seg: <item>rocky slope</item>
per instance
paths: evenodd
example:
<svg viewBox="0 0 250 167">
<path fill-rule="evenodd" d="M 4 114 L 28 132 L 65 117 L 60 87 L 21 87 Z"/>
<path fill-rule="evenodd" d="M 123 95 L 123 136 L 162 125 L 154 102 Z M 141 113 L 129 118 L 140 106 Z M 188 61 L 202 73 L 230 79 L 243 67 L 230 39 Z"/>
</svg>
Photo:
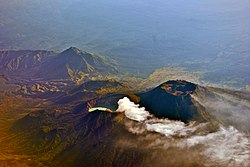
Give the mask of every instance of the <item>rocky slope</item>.
<svg viewBox="0 0 250 167">
<path fill-rule="evenodd" d="M 116 73 L 117 69 L 113 66 L 112 66 L 107 62 L 105 62 L 102 58 L 97 56 L 97 55 L 92 54 L 82 51 L 77 48 L 73 47 L 70 47 L 70 48 L 58 54 L 53 57 L 48 61 L 45 62 L 42 67 L 36 75 L 39 77 L 44 78 L 48 80 L 61 79 L 65 79 L 69 78 L 73 81 L 75 82 L 79 82 L 83 80 L 86 80 L 86 78 L 96 77 L 105 73 L 107 74 L 110 73 Z"/>
<path fill-rule="evenodd" d="M 166 82 L 147 92 L 136 94 L 125 94 L 116 90 L 106 93 L 101 94 L 95 93 L 99 90 L 121 87 L 126 87 L 118 82 L 112 81 L 90 81 L 66 91 L 61 98 L 56 97 L 55 99 L 61 99 L 61 102 L 52 100 L 58 106 L 40 106 L 40 110 L 31 112 L 15 122 L 11 129 L 11 133 L 15 134 L 15 138 L 21 147 L 23 152 L 33 159 L 27 163 L 32 166 L 38 165 L 59 166 L 145 166 L 149 165 L 166 166 L 218 166 L 224 167 L 229 164 L 235 166 L 244 166 L 248 165 L 248 148 L 249 142 L 247 136 L 230 125 L 237 125 L 234 121 L 241 116 L 240 121 L 244 123 L 245 127 L 248 125 L 247 120 L 243 120 L 242 113 L 238 114 L 228 108 L 221 108 L 222 99 L 226 106 L 233 105 L 232 97 L 236 103 L 239 93 L 227 92 L 219 89 L 207 88 L 185 81 L 178 80 Z M 131 103 L 125 104 L 126 109 L 116 112 L 117 102 L 124 98 L 126 96 L 139 105 Z M 237 102 L 245 112 L 249 111 L 249 98 L 245 102 Z M 106 107 L 114 111 L 112 112 L 106 112 L 97 110 L 88 112 L 92 107 Z M 227 161 L 220 149 L 225 149 L 228 157 L 236 161 Z M 230 122 L 225 115 L 227 113 L 236 116 L 234 120 Z M 205 100 L 212 100 L 213 103 L 219 102 L 220 105 L 213 106 Z M 68 103 L 73 106 L 66 108 L 67 109 L 58 107 Z M 150 113 L 143 116 L 143 119 L 132 119 L 141 116 L 142 112 Z M 231 145 L 236 145 L 237 149 L 231 147 Z"/>
<path fill-rule="evenodd" d="M 23 79 L 36 79 L 44 81 L 55 80 L 70 80 L 78 84 L 87 80 L 98 78 L 105 78 L 106 75 L 113 74 L 117 74 L 117 69 L 115 64 L 113 60 L 93 54 L 82 51 L 75 47 L 71 47 L 60 53 L 57 53 L 52 51 L 36 50 L 4 50 L 0 51 L 0 70 L 2 74 L 7 74 L 10 76 L 15 76 L 19 77 Z"/>
</svg>

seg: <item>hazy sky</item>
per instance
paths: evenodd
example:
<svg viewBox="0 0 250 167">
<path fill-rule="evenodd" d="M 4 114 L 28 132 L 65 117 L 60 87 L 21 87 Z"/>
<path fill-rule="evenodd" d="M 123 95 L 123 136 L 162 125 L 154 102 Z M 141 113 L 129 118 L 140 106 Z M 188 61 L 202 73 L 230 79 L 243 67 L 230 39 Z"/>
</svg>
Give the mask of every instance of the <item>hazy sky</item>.
<svg viewBox="0 0 250 167">
<path fill-rule="evenodd" d="M 250 1 L 248 0 L 183 0 L 94 0 L 13 0 L 0 0 L 0 14 L 1 20 L 0 25 L 1 39 L 0 48 L 24 48 L 31 49 L 35 48 L 46 49 L 50 48 L 63 49 L 69 45 L 76 45 L 82 48 L 104 51 L 125 47 L 131 45 L 154 50 L 152 44 L 158 46 L 157 42 L 167 47 L 172 47 L 172 42 L 177 42 L 181 45 L 195 45 L 193 47 L 204 44 L 217 47 L 221 41 L 224 44 L 237 40 L 249 39 L 250 13 Z"/>
<path fill-rule="evenodd" d="M 184 66 L 190 69 L 198 69 L 203 68 L 207 70 L 229 71 L 233 65 L 233 71 L 244 74 L 250 70 L 246 62 L 249 62 L 250 30 L 250 0 L 133 0 L 23 0 L 0 0 L 0 48 L 35 49 L 51 49 L 60 51 L 74 45 L 84 50 L 111 56 L 120 62 L 123 67 L 136 71 L 145 72 L 152 72 L 153 69 L 165 66 Z"/>
</svg>

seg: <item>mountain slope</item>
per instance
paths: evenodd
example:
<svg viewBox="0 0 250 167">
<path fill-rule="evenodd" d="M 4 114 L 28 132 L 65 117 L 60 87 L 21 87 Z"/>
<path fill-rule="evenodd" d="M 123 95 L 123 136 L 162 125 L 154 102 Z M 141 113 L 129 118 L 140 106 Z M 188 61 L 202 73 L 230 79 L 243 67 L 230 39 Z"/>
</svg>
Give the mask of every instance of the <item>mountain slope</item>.
<svg viewBox="0 0 250 167">
<path fill-rule="evenodd" d="M 101 73 L 115 73 L 117 72 L 114 66 L 109 65 L 105 62 L 99 57 L 93 54 L 88 53 L 82 51 L 77 48 L 73 47 L 71 47 L 61 53 L 60 53 L 53 57 L 48 61 L 45 62 L 42 67 L 37 74 L 38 77 L 44 78 L 48 80 L 61 79 L 70 79 L 75 82 L 83 80 L 86 78 L 90 78 L 94 76 L 98 76 Z"/>
<path fill-rule="evenodd" d="M 76 114 L 72 113 L 64 114 L 61 116 L 52 112 L 42 110 L 37 112 L 32 113 L 15 123 L 11 130 L 20 135 L 21 140 L 20 140 L 26 153 L 29 155 L 35 155 L 33 161 L 34 164 L 41 162 L 48 165 L 54 164 L 60 166 L 109 166 L 113 165 L 118 166 L 135 166 L 139 163 L 138 158 L 142 159 L 142 155 L 139 150 L 128 148 L 124 149 L 123 146 L 116 145 L 117 141 L 125 139 L 122 138 L 127 138 L 134 139 L 135 135 L 128 133 L 125 128 L 121 123 L 120 114 L 114 114 L 98 111 L 87 113 Z M 32 145 L 36 145 L 36 149 L 32 149 Z M 29 143 L 25 141 L 29 139 Z"/>
<path fill-rule="evenodd" d="M 244 95 L 236 92 L 236 97 L 233 91 L 228 92 L 204 87 L 185 81 L 177 80 L 164 83 L 152 90 L 138 95 L 137 100 L 141 107 L 145 107 L 153 115 L 149 115 L 144 120 L 138 121 L 127 116 L 127 111 L 113 112 L 105 112 L 97 110 L 88 113 L 90 107 L 117 107 L 117 101 L 120 108 L 121 106 L 118 101 L 122 100 L 127 95 L 121 94 L 113 93 L 91 98 L 91 100 L 83 101 L 73 104 L 74 108 L 67 108 L 67 110 L 62 110 L 58 107 L 54 108 L 49 108 L 52 106 L 46 106 L 28 114 L 15 122 L 11 129 L 11 133 L 15 135 L 15 139 L 22 148 L 22 151 L 31 157 L 30 166 L 38 166 L 36 165 L 49 166 L 171 166 L 175 167 L 186 166 L 217 166 L 226 167 L 235 158 L 244 156 L 240 162 L 229 166 L 246 166 L 249 164 L 246 160 L 246 165 L 242 165 L 248 157 L 249 150 L 248 148 L 250 140 L 243 134 L 233 127 L 229 127 L 237 125 L 234 121 L 236 121 L 249 129 L 248 122 L 249 115 L 244 114 L 249 112 L 249 96 L 245 96 L 245 101 L 241 101 L 239 97 Z M 107 88 L 121 86 L 118 82 L 90 81 L 68 91 L 69 96 L 65 96 L 66 100 L 71 100 L 71 94 L 79 99 L 87 98 L 90 95 L 83 90 L 87 89 L 91 92 L 103 87 Z M 146 111 L 131 102 L 125 104 L 130 113 L 136 115 Z M 236 111 L 235 107 L 231 110 L 227 107 L 231 105 L 235 106 L 235 102 L 242 111 Z M 228 156 L 230 160 L 220 161 L 225 159 L 224 156 Z M 227 119 L 231 116 L 226 115 L 228 114 L 232 115 L 232 121 Z M 221 149 L 225 149 L 226 153 L 221 153 Z M 211 102 L 218 105 L 213 106 Z M 235 143 L 236 147 L 232 147 Z M 239 147 L 239 150 L 234 148 Z"/>
<path fill-rule="evenodd" d="M 7 74 L 11 76 L 16 76 L 27 79 L 37 79 L 45 81 L 52 80 L 70 80 L 78 84 L 83 82 L 89 80 L 96 78 L 104 78 L 108 75 L 113 74 L 117 74 L 117 70 L 116 65 L 114 61 L 105 57 L 100 56 L 82 51 L 75 47 L 71 47 L 60 53 L 56 53 L 52 51 L 38 50 L 0 50 L 0 73 Z"/>
<path fill-rule="evenodd" d="M 0 53 L 0 70 L 2 73 L 6 73 L 8 74 L 26 76 L 31 75 L 31 76 L 41 67 L 42 63 L 43 63 L 48 60 L 49 57 L 55 54 L 53 51 L 38 50 L 32 51 L 34 50 L 1 50 Z"/>
<path fill-rule="evenodd" d="M 128 89 L 130 88 L 125 85 L 116 81 L 110 80 L 106 80 L 108 81 L 88 81 L 68 91 L 62 95 L 53 99 L 50 100 L 52 100 L 54 104 L 59 104 L 63 105 L 68 104 L 74 104 L 77 102 L 87 101 L 93 99 L 109 94 L 116 94 L 130 90 Z"/>
<path fill-rule="evenodd" d="M 172 80 L 162 84 L 150 91 L 139 95 L 140 99 L 139 105 L 144 106 L 144 107 L 153 114 L 158 117 L 162 117 L 171 119 L 176 120 L 180 120 L 186 122 L 192 120 L 204 120 L 204 118 L 200 116 L 205 114 L 206 113 L 201 114 L 200 112 L 205 112 L 203 111 L 199 111 L 200 105 L 192 100 L 191 95 L 193 93 L 196 91 L 197 85 L 194 84 L 186 81 L 176 80 L 177 81 Z"/>
</svg>

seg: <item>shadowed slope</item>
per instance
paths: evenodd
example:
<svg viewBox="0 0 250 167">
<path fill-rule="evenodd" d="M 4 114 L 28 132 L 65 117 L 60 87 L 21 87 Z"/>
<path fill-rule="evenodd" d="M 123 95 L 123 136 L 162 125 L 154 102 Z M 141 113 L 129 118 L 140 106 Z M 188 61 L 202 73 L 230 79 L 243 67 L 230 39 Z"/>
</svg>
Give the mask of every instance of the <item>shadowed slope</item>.
<svg viewBox="0 0 250 167">
<path fill-rule="evenodd" d="M 101 58 L 93 54 L 88 53 L 80 50 L 79 49 L 74 47 L 70 47 L 70 48 L 55 56 L 49 61 L 45 62 L 42 67 L 38 74 L 40 77 L 51 80 L 52 79 L 70 79 L 74 81 L 82 80 L 86 77 L 90 77 L 94 75 L 98 75 L 98 73 L 102 72 L 109 73 L 113 73 L 117 70 L 113 67 L 104 62 Z"/>
<path fill-rule="evenodd" d="M 196 90 L 197 85 L 194 84 L 186 81 L 182 81 L 178 80 L 176 81 L 169 81 L 165 83 L 164 83 L 152 90 L 148 92 L 139 95 L 140 99 L 140 105 L 143 106 L 149 111 L 153 114 L 158 117 L 162 117 L 171 119 L 176 120 L 180 120 L 186 122 L 190 120 L 204 120 L 202 119 L 204 118 L 200 117 L 199 112 L 196 106 L 193 102 L 190 95 L 191 94 Z"/>
</svg>

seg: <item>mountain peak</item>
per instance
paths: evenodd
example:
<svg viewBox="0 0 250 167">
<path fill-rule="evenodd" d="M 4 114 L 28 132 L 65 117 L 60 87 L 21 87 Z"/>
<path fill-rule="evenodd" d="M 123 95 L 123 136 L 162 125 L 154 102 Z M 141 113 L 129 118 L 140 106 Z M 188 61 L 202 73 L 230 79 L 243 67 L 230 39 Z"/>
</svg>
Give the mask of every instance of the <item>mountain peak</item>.
<svg viewBox="0 0 250 167">
<path fill-rule="evenodd" d="M 194 103 L 192 97 L 191 99 L 191 94 L 193 94 L 196 90 L 197 85 L 194 84 L 190 82 L 182 80 L 171 80 L 162 84 L 149 92 L 143 93 L 139 95 L 140 99 L 140 106 L 144 107 L 153 114 L 157 117 L 162 118 L 162 117 L 175 120 L 180 120 L 184 122 L 191 120 L 203 121 L 203 117 L 199 114 L 199 107 L 195 106 L 199 104 Z"/>
<path fill-rule="evenodd" d="M 62 53 L 73 54 L 79 54 L 77 55 L 81 54 L 85 53 L 85 52 L 76 47 L 72 47 L 71 45 L 71 47 L 63 51 Z"/>
<path fill-rule="evenodd" d="M 185 96 L 189 94 L 192 94 L 194 90 L 195 92 L 196 86 L 196 85 L 190 82 L 188 82 L 184 80 L 172 80 L 168 81 L 160 85 L 159 87 L 164 90 L 168 93 L 173 95 L 176 96 Z"/>
</svg>

